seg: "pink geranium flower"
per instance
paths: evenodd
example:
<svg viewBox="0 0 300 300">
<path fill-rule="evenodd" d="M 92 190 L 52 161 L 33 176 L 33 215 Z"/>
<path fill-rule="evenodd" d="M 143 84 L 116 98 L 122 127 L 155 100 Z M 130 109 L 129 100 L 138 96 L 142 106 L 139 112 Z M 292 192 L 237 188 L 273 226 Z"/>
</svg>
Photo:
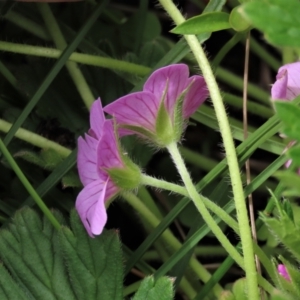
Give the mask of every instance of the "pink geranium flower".
<svg viewBox="0 0 300 300">
<path fill-rule="evenodd" d="M 280 264 L 279 264 L 277 268 L 278 273 L 287 280 L 290 281 L 290 277 L 285 266 L 286 265 Z"/>
<path fill-rule="evenodd" d="M 186 125 L 185 120 L 189 118 L 205 100 L 209 94 L 203 77 L 196 75 L 189 78 L 189 68 L 184 64 L 176 64 L 161 68 L 152 73 L 144 85 L 143 91 L 130 94 L 120 98 L 114 102 L 106 106 L 103 110 L 115 118 L 120 127 L 124 129 L 126 133 L 135 133 L 153 141 L 159 146 L 163 147 L 167 145 L 171 142 L 179 140 Z"/>
<path fill-rule="evenodd" d="M 84 138 L 79 137 L 78 142 L 78 149 L 77 164 L 80 179 L 84 187 L 77 197 L 76 204 L 76 208 L 83 223 L 88 233 L 92 237 L 101 233 L 107 220 L 106 208 L 105 204 L 116 196 L 122 189 L 122 175 L 130 166 L 127 159 L 125 163 L 114 131 L 112 120 L 105 120 L 103 110 L 99 99 L 92 104 L 90 115 L 90 129 Z M 113 170 L 116 173 L 121 170 L 121 180 L 118 176 L 117 184 L 110 174 Z"/>
<path fill-rule="evenodd" d="M 271 92 L 272 99 L 277 100 L 275 99 L 288 100 L 292 100 L 297 97 L 300 93 L 300 62 L 294 62 L 296 63 L 287 64 L 279 68 L 276 78 L 276 80 L 272 87 Z"/>
<path fill-rule="evenodd" d="M 276 78 L 276 80 L 271 89 L 271 94 L 272 100 L 288 100 L 290 101 L 300 95 L 300 62 L 293 63 L 287 64 L 279 68 Z M 293 160 L 288 160 L 285 165 L 287 169 L 291 164 Z M 294 143 L 293 141 L 289 146 L 290 148 Z M 281 134 L 282 137 L 285 137 L 285 135 Z M 300 175 L 300 168 L 298 172 Z"/>
</svg>

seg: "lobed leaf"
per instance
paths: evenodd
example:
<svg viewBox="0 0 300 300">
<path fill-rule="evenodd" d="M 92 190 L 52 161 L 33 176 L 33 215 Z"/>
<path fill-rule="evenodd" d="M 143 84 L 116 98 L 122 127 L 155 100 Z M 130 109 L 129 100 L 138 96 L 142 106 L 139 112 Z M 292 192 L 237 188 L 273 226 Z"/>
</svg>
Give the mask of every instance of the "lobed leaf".
<svg viewBox="0 0 300 300">
<path fill-rule="evenodd" d="M 77 299 L 116 299 L 114 300 L 122 299 L 123 295 L 122 287 L 123 273 L 122 258 L 119 238 L 117 232 L 104 232 L 98 237 L 93 239 L 88 236 L 76 212 L 73 210 L 71 213 L 71 225 L 73 232 L 66 227 L 62 228 L 60 235 L 60 241 L 67 264 L 68 270 Z"/>
</svg>

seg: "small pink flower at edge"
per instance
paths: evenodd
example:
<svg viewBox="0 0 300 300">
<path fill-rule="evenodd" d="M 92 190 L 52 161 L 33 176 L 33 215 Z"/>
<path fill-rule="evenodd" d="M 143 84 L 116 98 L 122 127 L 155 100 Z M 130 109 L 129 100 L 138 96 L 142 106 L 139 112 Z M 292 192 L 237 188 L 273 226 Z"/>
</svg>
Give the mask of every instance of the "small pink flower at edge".
<svg viewBox="0 0 300 300">
<path fill-rule="evenodd" d="M 276 78 L 276 80 L 271 89 L 271 96 L 273 100 L 281 99 L 282 100 L 292 100 L 297 97 L 300 93 L 300 62 L 294 62 L 296 63 L 286 64 L 279 68 Z"/>
<path fill-rule="evenodd" d="M 300 95 L 300 62 L 293 63 L 287 64 L 279 68 L 276 78 L 276 80 L 271 89 L 271 94 L 272 100 L 286 100 L 290 101 Z M 293 160 L 288 160 L 285 165 L 286 169 L 290 166 Z M 287 147 L 289 148 L 296 142 L 290 142 L 292 143 Z M 300 176 L 300 169 L 298 169 L 298 173 Z M 285 137 L 285 135 L 281 134 L 282 137 Z M 286 148 L 284 152 L 288 149 Z"/>
<path fill-rule="evenodd" d="M 177 126 L 175 118 L 176 114 L 180 113 L 180 118 L 179 123 L 182 123 L 179 135 L 181 135 L 184 128 L 183 121 L 189 118 L 205 100 L 208 96 L 208 91 L 203 77 L 196 75 L 189 78 L 189 71 L 187 65 L 181 64 L 176 64 L 161 68 L 152 73 L 144 85 L 142 92 L 136 92 L 120 98 L 112 103 L 104 107 L 104 111 L 112 115 L 120 126 L 130 130 L 132 133 L 136 133 L 150 139 L 156 139 L 160 134 L 157 123 L 159 111 L 161 111 L 161 105 L 163 105 L 167 115 L 161 118 L 167 124 L 160 127 L 168 127 L 168 121 L 164 120 L 168 117 L 171 130 L 170 134 L 166 134 L 172 139 L 177 141 L 178 137 L 175 127 Z M 182 101 L 181 112 L 175 112 L 179 101 Z M 164 142 L 162 138 L 157 138 L 158 143 Z"/>
<path fill-rule="evenodd" d="M 84 188 L 79 194 L 76 201 L 76 208 L 83 223 L 88 233 L 92 237 L 101 233 L 107 220 L 105 203 L 115 197 L 122 189 L 112 179 L 109 173 L 112 170 L 118 174 L 118 170 L 121 170 L 122 175 L 128 166 L 124 162 L 120 153 L 119 146 L 114 131 L 112 120 L 105 120 L 103 110 L 99 99 L 92 104 L 90 115 L 90 129 L 83 139 L 81 136 L 78 140 L 78 150 L 77 163 L 79 175 Z"/>
<path fill-rule="evenodd" d="M 279 264 L 277 268 L 278 273 L 287 280 L 290 281 L 290 277 L 286 269 L 285 265 L 281 264 Z"/>
</svg>

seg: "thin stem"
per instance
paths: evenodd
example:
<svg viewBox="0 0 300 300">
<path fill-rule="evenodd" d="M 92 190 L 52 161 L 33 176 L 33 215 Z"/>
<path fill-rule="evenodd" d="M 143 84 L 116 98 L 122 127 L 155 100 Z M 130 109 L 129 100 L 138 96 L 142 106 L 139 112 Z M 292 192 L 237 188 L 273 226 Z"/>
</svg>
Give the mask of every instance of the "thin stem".
<svg viewBox="0 0 300 300">
<path fill-rule="evenodd" d="M 132 63 L 116 59 L 106 57 L 74 52 L 69 56 L 68 60 L 83 64 L 111 69 L 125 72 L 142 76 L 148 75 L 152 69 L 148 67 L 139 65 Z M 28 45 L 12 43 L 8 42 L 0 41 L 0 50 L 10 52 L 29 55 L 41 57 L 53 58 L 57 59 L 62 55 L 62 51 L 57 49 Z"/>
<path fill-rule="evenodd" d="M 241 256 L 235 248 L 229 241 L 215 221 L 210 214 L 203 202 L 203 198 L 199 195 L 192 181 L 177 147 L 177 143 L 173 142 L 167 148 L 174 162 L 183 181 L 190 198 L 191 198 L 196 207 L 211 230 L 215 235 L 221 244 L 237 263 L 239 265 L 244 269 L 244 264 L 243 260 Z"/>
<path fill-rule="evenodd" d="M 40 148 L 45 149 L 49 148 L 54 150 L 61 155 L 61 156 L 66 157 L 71 153 L 70 149 L 64 147 L 57 143 L 47 139 L 37 134 L 25 129 L 21 128 L 20 128 L 15 132 L 15 137 L 16 137 L 31 144 Z M 0 131 L 7 133 L 9 131 L 12 126 L 12 124 L 5 121 L 6 120 L 0 119 Z"/>
<path fill-rule="evenodd" d="M 141 183 L 149 186 L 174 192 L 187 197 L 190 197 L 189 193 L 186 188 L 187 187 L 182 186 L 162 180 L 143 174 L 142 177 L 142 181 Z M 198 196 L 207 208 L 210 210 L 215 214 L 237 233 L 239 232 L 238 224 L 235 220 L 220 207 L 216 204 L 207 198 L 201 195 L 197 192 Z"/>
<path fill-rule="evenodd" d="M 248 127 L 247 100 L 248 96 L 247 93 L 248 81 L 249 61 L 250 35 L 251 37 L 250 30 L 247 35 L 245 46 L 245 53 L 244 74 L 244 78 L 243 101 L 243 122 L 244 136 L 244 140 L 246 140 L 248 136 Z M 254 205 L 253 200 L 253 196 L 251 192 L 248 196 L 248 203 L 250 218 L 251 230 L 254 243 L 258 244 L 257 243 L 257 235 L 255 223 Z M 245 163 L 246 177 L 246 182 L 248 186 L 251 182 L 251 178 L 250 161 L 248 158 Z M 257 255 L 255 255 L 256 266 L 258 274 L 261 274 L 261 267 L 259 259 Z M 262 289 L 261 288 L 261 300 L 265 297 Z"/>
<path fill-rule="evenodd" d="M 149 224 L 151 224 L 153 228 L 157 227 L 159 225 L 160 221 L 144 204 L 138 197 L 131 193 L 124 193 L 123 196 L 126 201 L 139 213 L 147 220 Z M 201 281 L 206 282 L 210 279 L 210 274 L 199 262 L 196 258 L 192 257 L 189 263 L 190 268 L 197 274 Z M 161 236 L 164 240 L 168 246 L 172 248 L 174 252 L 179 250 L 183 246 L 168 228 L 167 228 Z M 219 296 L 222 291 L 221 285 L 216 284 L 214 288 L 214 292 L 216 296 Z"/>
<path fill-rule="evenodd" d="M 4 156 L 7 160 L 9 164 L 20 180 L 23 185 L 34 200 L 41 210 L 49 220 L 56 229 L 60 229 L 61 226 L 55 217 L 45 204 L 43 201 L 36 192 L 35 190 L 25 176 L 4 144 L 1 138 L 0 140 L 0 149 Z"/>
<path fill-rule="evenodd" d="M 258 280 L 257 276 L 251 232 L 249 225 L 249 220 L 246 205 L 244 199 L 243 187 L 239 172 L 239 167 L 235 148 L 230 127 L 220 91 L 208 60 L 196 36 L 191 35 L 184 36 L 194 55 L 204 76 L 215 110 L 219 125 L 219 127 L 222 137 L 227 158 L 227 160 L 234 198 L 241 237 L 244 260 L 245 261 L 241 264 L 245 266 L 247 286 L 249 299 L 254 300 L 259 300 Z M 185 20 L 173 2 L 169 0 L 160 0 L 161 4 L 177 25 L 185 21 Z M 197 199 L 198 194 L 193 184 L 189 179 L 189 175 L 185 168 L 183 161 L 180 170 L 184 174 L 183 181 L 187 180 L 189 193 L 192 193 L 192 198 Z M 172 145 L 168 148 L 176 155 L 176 163 L 182 160 L 181 155 L 177 156 L 178 149 L 176 145 Z M 232 254 L 238 254 L 237 258 L 239 259 L 239 255 L 235 249 L 231 244 L 227 244 L 227 238 L 225 237 L 224 242 Z M 219 237 L 222 237 L 223 233 L 217 225 L 213 230 L 218 233 Z M 205 213 L 206 208 L 202 202 L 199 208 Z M 215 223 L 208 212 L 207 219 Z"/>
<path fill-rule="evenodd" d="M 68 70 L 70 75 L 74 82 L 74 84 L 88 109 L 90 108 L 95 99 L 95 97 L 92 92 L 80 69 L 77 64 L 78 63 L 67 61 L 66 66 Z M 67 44 L 57 22 L 48 4 L 46 3 L 37 3 L 38 8 L 43 18 L 49 32 L 53 39 L 55 43 L 57 48 L 63 51 L 67 46 Z"/>
</svg>

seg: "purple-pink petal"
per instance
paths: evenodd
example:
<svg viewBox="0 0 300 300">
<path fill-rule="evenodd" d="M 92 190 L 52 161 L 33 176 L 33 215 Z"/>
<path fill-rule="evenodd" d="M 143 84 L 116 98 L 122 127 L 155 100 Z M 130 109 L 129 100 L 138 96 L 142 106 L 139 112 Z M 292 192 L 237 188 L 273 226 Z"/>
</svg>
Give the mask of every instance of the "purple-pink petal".
<svg viewBox="0 0 300 300">
<path fill-rule="evenodd" d="M 183 107 L 183 118 L 186 119 L 190 117 L 206 99 L 207 98 L 209 94 L 204 78 L 200 76 L 196 75 L 191 77 L 190 77 L 187 82 L 187 86 L 191 85 L 184 100 Z"/>
<path fill-rule="evenodd" d="M 296 63 L 287 64 L 281 67 L 278 71 L 278 73 L 276 77 L 276 81 L 272 87 L 271 92 L 272 99 L 292 100 L 299 95 L 300 95 L 300 62 L 296 62 Z"/>
<path fill-rule="evenodd" d="M 85 140 L 81 137 L 78 138 L 78 145 L 77 164 L 79 176 L 82 183 L 85 186 L 94 181 L 95 180 L 99 179 L 97 168 L 97 158 L 96 149 L 99 141 L 85 133 Z"/>
<path fill-rule="evenodd" d="M 108 176 L 105 169 L 114 168 L 122 168 L 123 164 L 122 160 L 120 156 L 117 142 L 114 130 L 113 123 L 109 120 L 105 120 L 103 127 L 103 133 L 97 149 L 97 164 L 99 167 L 99 172 L 103 174 L 103 176 Z"/>
<path fill-rule="evenodd" d="M 287 70 L 283 69 L 284 70 L 279 71 L 276 77 L 276 81 L 273 85 L 271 89 L 271 93 L 272 99 L 287 99 L 287 89 L 288 77 Z"/>
<path fill-rule="evenodd" d="M 156 99 L 154 95 L 148 92 L 137 92 L 125 96 L 120 98 L 112 103 L 104 107 L 104 112 L 108 113 L 114 117 L 119 124 L 123 124 L 137 126 L 142 126 L 151 131 L 154 131 L 155 127 L 155 122 L 158 108 L 159 104 L 159 99 Z"/>
<path fill-rule="evenodd" d="M 106 209 L 104 203 L 105 200 L 106 182 L 101 180 L 97 180 L 84 187 L 84 189 L 78 194 L 76 202 L 76 208 L 85 228 L 90 236 L 94 237 L 95 232 L 99 232 L 101 233 L 106 223 L 107 219 Z M 98 223 L 96 227 L 92 229 L 91 224 L 95 225 L 93 218 L 97 217 Z M 98 216 L 96 217 L 95 213 L 97 208 L 97 212 Z"/>
<path fill-rule="evenodd" d="M 290 281 L 290 277 L 286 269 L 285 265 L 281 264 L 279 264 L 277 268 L 278 273 L 287 280 Z"/>
<path fill-rule="evenodd" d="M 172 118 L 174 111 L 174 106 L 177 99 L 182 92 L 187 86 L 187 82 L 189 75 L 189 70 L 186 64 L 176 64 L 164 67 L 157 70 L 152 73 L 146 82 L 143 90 L 154 94 L 160 103 L 167 87 L 165 102 L 166 109 Z"/>
<path fill-rule="evenodd" d="M 102 132 L 102 127 L 104 123 L 105 119 L 105 118 L 101 102 L 100 98 L 96 99 L 98 100 L 95 100 L 91 107 L 90 112 L 90 124 L 92 132 L 96 135 L 97 139 L 100 139 Z"/>
<path fill-rule="evenodd" d="M 106 211 L 105 202 L 114 196 L 118 192 L 118 188 L 114 186 L 112 182 L 108 180 L 106 181 L 96 180 L 84 187 L 84 189 L 78 194 L 76 202 L 76 208 L 81 219 L 88 233 L 92 238 L 94 235 L 98 235 L 102 232 L 107 220 L 107 215 Z"/>
</svg>

